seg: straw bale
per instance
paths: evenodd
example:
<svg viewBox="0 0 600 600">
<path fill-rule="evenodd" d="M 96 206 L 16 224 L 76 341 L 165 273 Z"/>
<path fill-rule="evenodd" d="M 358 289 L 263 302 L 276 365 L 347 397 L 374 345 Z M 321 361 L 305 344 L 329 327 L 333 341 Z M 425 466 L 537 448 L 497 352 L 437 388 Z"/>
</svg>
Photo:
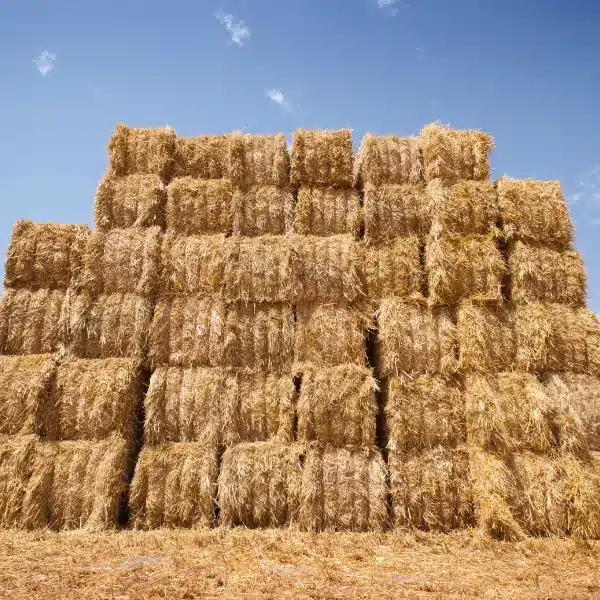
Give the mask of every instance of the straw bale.
<svg viewBox="0 0 600 600">
<path fill-rule="evenodd" d="M 236 189 L 233 194 L 233 210 L 232 227 L 233 235 L 241 236 L 286 235 L 293 233 L 294 227 L 295 202 L 292 194 L 288 188 L 280 188 L 272 186 L 256 186 L 248 189 Z"/>
<path fill-rule="evenodd" d="M 415 455 L 392 452 L 389 457 L 389 463 L 392 503 L 395 528 L 410 527 L 428 531 L 448 531 L 469 527 L 474 523 L 474 509 L 470 482 L 468 453 L 463 449 L 450 449 L 440 446 Z"/>
<path fill-rule="evenodd" d="M 137 363 L 145 360 L 148 334 L 152 322 L 153 304 L 150 300 L 131 294 L 116 294 L 94 297 L 88 294 L 69 294 L 66 301 L 62 331 L 64 342 L 76 357 L 89 359 L 104 358 L 133 358 Z"/>
<path fill-rule="evenodd" d="M 287 187 L 290 182 L 290 158 L 287 149 L 285 135 L 281 133 L 274 135 L 253 135 L 234 132 L 230 137 L 228 174 L 234 184 L 239 187 L 246 188 L 253 186 L 266 186 Z"/>
<path fill-rule="evenodd" d="M 493 237 L 475 236 L 465 237 L 455 236 L 438 238 L 431 236 L 427 241 L 425 252 L 425 268 L 427 273 L 430 302 L 439 304 L 456 305 L 463 299 L 471 299 L 479 301 L 500 302 L 502 298 L 502 279 L 506 272 L 506 265 Z"/>
<path fill-rule="evenodd" d="M 496 184 L 501 215 L 503 222 L 505 236 L 508 240 L 519 239 L 526 242 L 539 243 L 559 249 L 566 249 L 570 246 L 573 236 L 573 225 L 570 218 L 568 208 L 559 181 L 538 181 L 529 179 L 520 180 L 503 177 Z"/>
<path fill-rule="evenodd" d="M 399 376 L 403 374 L 434 374 L 447 375 L 453 373 L 457 366 L 456 356 L 457 352 L 456 326 L 449 311 L 444 308 L 432 308 L 428 309 L 417 303 L 394 298 L 382 300 L 377 316 L 379 327 L 379 362 L 380 372 L 383 377 Z"/>
<path fill-rule="evenodd" d="M 267 374 L 229 371 L 221 368 L 184 369 L 178 367 L 162 368 L 153 373 L 145 400 L 145 442 L 152 445 L 170 442 L 197 442 L 230 446 L 242 442 L 266 441 L 273 438 L 286 442 L 292 440 L 294 423 L 295 389 L 292 376 L 279 376 Z"/>
<path fill-rule="evenodd" d="M 353 182 L 353 157 L 352 132 L 348 129 L 334 131 L 297 129 L 293 137 L 293 144 L 291 156 L 291 181 L 294 186 L 352 187 Z"/>
<path fill-rule="evenodd" d="M 520 303 L 546 301 L 580 306 L 585 304 L 586 292 L 586 273 L 582 258 L 579 252 L 573 250 L 559 251 L 541 246 L 533 246 L 517 241 L 511 248 L 509 253 L 508 264 L 511 276 L 511 300 Z"/>
<path fill-rule="evenodd" d="M 158 128 L 130 128 L 120 123 L 108 143 L 109 169 L 114 175 L 121 176 L 136 174 L 156 174 L 166 181 L 171 175 L 173 164 L 173 157 L 175 149 L 175 133 L 170 127 Z"/>
<path fill-rule="evenodd" d="M 233 187 L 230 181 L 225 179 L 201 180 L 190 177 L 174 178 L 167 187 L 166 218 L 166 224 L 167 230 L 186 235 L 204 235 L 227 234 L 231 230 L 234 201 Z"/>
<path fill-rule="evenodd" d="M 369 300 L 377 300 L 393 296 L 416 299 L 422 298 L 424 282 L 424 272 L 421 265 L 420 245 L 418 237 L 413 236 L 393 240 L 384 244 L 372 247 L 367 246 L 364 250 L 364 272 L 366 293 Z"/>
<path fill-rule="evenodd" d="M 376 395 L 378 387 L 370 369 L 356 365 L 341 365 L 336 367 L 321 369 L 308 366 L 302 371 L 302 380 L 297 409 L 298 415 L 297 436 L 299 440 L 314 441 L 336 447 L 351 445 L 361 445 L 374 446 L 376 439 L 376 422 L 378 410 Z"/>
<path fill-rule="evenodd" d="M 389 450 L 398 454 L 429 450 L 439 445 L 449 448 L 457 447 L 466 441 L 465 409 L 463 395 L 457 381 L 434 376 L 422 376 L 393 378 L 389 380 L 385 414 L 387 445 Z"/>
<path fill-rule="evenodd" d="M 131 514 L 131 523 L 135 529 L 153 529 L 165 527 L 209 528 L 212 524 L 215 516 L 215 501 L 218 470 L 217 451 L 216 446 L 199 443 L 175 443 L 150 447 L 145 446 L 139 456 L 131 487 L 129 503 Z"/>
<path fill-rule="evenodd" d="M 41 289 L 37 291 L 6 289 L 0 308 L 0 354 L 16 355 L 53 353 L 58 350 L 60 342 L 60 319 L 65 299 L 65 292 L 57 290 Z"/>
<path fill-rule="evenodd" d="M 159 227 L 153 227 L 144 230 L 136 229 L 113 230 L 105 232 L 95 231 L 89 239 L 84 256 L 84 269 L 82 277 L 82 291 L 97 295 L 120 293 L 124 294 L 133 293 L 143 296 L 150 296 L 158 291 L 162 233 Z"/>
<path fill-rule="evenodd" d="M 195 137 L 177 137 L 174 144 L 174 154 L 173 177 L 192 177 L 200 179 L 222 179 L 228 176 L 229 149 L 230 144 L 228 135 L 203 135 Z"/>
<path fill-rule="evenodd" d="M 429 232 L 431 225 L 431 212 L 425 184 L 385 184 L 380 186 L 367 185 L 364 190 L 364 219 L 365 223 L 364 238 L 369 245 L 392 240 L 398 237 L 414 235 L 424 236 Z"/>
<path fill-rule="evenodd" d="M 470 444 L 501 454 L 507 454 L 514 451 L 529 450 L 548 453 L 558 445 L 553 431 L 553 422 L 555 415 L 554 404 L 545 392 L 543 386 L 533 374 L 515 372 L 506 372 L 493 375 L 468 374 L 465 383 L 465 392 L 467 427 Z"/>
<path fill-rule="evenodd" d="M 459 351 L 459 365 L 462 370 L 482 372 L 498 372 L 511 369 L 514 365 L 517 343 L 514 314 L 513 310 L 509 307 L 486 306 L 469 301 L 464 301 L 459 305 L 457 324 Z"/>
<path fill-rule="evenodd" d="M 319 188 L 303 187 L 299 190 L 296 208 L 296 232 L 300 234 L 309 235 L 327 236 L 339 234 L 349 234 L 358 239 L 361 215 L 360 202 L 357 192 L 353 189 Z"/>
<path fill-rule="evenodd" d="M 302 463 L 305 450 L 303 444 L 284 444 L 277 442 L 257 442 L 236 445 L 226 451 L 223 456 L 218 482 L 218 497 L 221 524 L 227 526 L 241 525 L 247 527 L 276 527 L 288 525 L 298 519 Z"/>
<path fill-rule="evenodd" d="M 365 308 L 357 306 L 353 307 L 345 306 L 310 304 L 302 304 L 297 306 L 295 357 L 298 364 L 309 363 L 319 367 L 327 367 L 347 364 L 366 365 L 366 339 L 367 329 L 371 327 L 371 316 Z"/>
<path fill-rule="evenodd" d="M 165 222 L 166 189 L 158 175 L 148 174 L 139 174 L 122 177 L 116 177 L 109 172 L 101 181 L 96 192 L 94 208 L 94 216 L 96 228 L 103 231 L 114 229 L 137 228 L 145 228 L 155 226 L 164 227 Z"/>
<path fill-rule="evenodd" d="M 307 452 L 303 468 L 299 522 L 302 529 L 318 531 L 383 531 L 388 525 L 387 469 L 379 450 L 364 447 L 330 448 L 312 447 Z"/>
<path fill-rule="evenodd" d="M 454 181 L 462 179 L 473 180 L 487 180 L 489 176 L 489 155 L 494 145 L 493 138 L 484 132 L 472 130 L 458 130 L 436 123 L 432 123 L 423 128 L 420 135 L 420 143 L 423 155 L 424 175 L 426 180 L 439 179 Z"/>
<path fill-rule="evenodd" d="M 600 376 L 600 326 L 596 317 L 589 309 L 568 307 L 560 304 L 546 303 L 532 303 L 517 306 L 515 319 L 517 342 L 516 364 L 518 369 L 537 372 L 550 371 L 569 371 Z"/>
<path fill-rule="evenodd" d="M 423 180 L 423 164 L 419 138 L 413 137 L 399 138 L 395 136 L 377 136 L 367 133 L 362 139 L 355 163 L 355 184 L 379 186 L 386 184 L 413 184 Z"/>
<path fill-rule="evenodd" d="M 238 368 L 248 368 L 267 372 L 284 372 L 292 367 L 295 335 L 294 316 L 290 306 L 275 304 L 270 305 L 238 304 L 227 306 L 222 301 L 204 300 L 194 297 L 179 296 L 159 298 L 150 334 L 149 355 L 153 368 L 166 365 L 188 367 L 223 366 Z"/>
<path fill-rule="evenodd" d="M 484 235 L 490 233 L 495 233 L 499 217 L 499 211 L 495 188 L 491 182 L 463 180 L 447 186 L 440 180 L 435 179 L 427 184 L 428 203 L 433 216 L 432 233 L 436 235 Z"/>
<path fill-rule="evenodd" d="M 23 513 L 22 524 L 26 529 L 50 528 L 56 530 L 84 529 L 90 531 L 114 529 L 118 522 L 119 505 L 125 491 L 125 472 L 128 459 L 127 442 L 117 435 L 100 442 L 82 441 L 69 441 L 38 443 L 36 447 L 34 463 L 23 501 Z"/>
<path fill-rule="evenodd" d="M 42 288 L 65 289 L 80 276 L 85 245 L 90 235 L 89 227 L 85 225 L 67 225 L 51 223 L 36 223 L 26 220 L 20 220 L 14 226 L 6 260 L 4 286 L 11 288 L 23 288 L 38 289 Z"/>
</svg>

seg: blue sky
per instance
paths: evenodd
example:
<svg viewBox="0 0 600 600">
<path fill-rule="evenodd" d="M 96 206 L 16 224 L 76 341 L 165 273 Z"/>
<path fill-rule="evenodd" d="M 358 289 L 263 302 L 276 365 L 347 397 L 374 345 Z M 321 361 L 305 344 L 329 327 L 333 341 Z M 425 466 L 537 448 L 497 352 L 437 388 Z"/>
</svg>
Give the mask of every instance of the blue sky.
<svg viewBox="0 0 600 600">
<path fill-rule="evenodd" d="M 106 142 L 118 121 L 134 126 L 171 125 L 182 136 L 242 129 L 254 133 L 293 132 L 296 127 L 353 128 L 355 145 L 365 132 L 408 134 L 437 119 L 458 127 L 481 128 L 495 135 L 496 145 L 492 160 L 495 178 L 505 175 L 562 180 L 577 230 L 576 246 L 582 251 L 589 275 L 589 297 L 592 308 L 600 312 L 600 261 L 597 238 L 600 233 L 600 35 L 600 3 L 586 0 L 227 0 L 104 0 L 100 2 L 73 0 L 0 0 L 0 73 L 3 84 L 0 96 L 0 252 L 5 253 L 12 225 L 19 217 L 45 221 L 92 223 L 94 189 L 106 168 Z M 36 61 L 46 51 L 46 60 Z"/>
</svg>

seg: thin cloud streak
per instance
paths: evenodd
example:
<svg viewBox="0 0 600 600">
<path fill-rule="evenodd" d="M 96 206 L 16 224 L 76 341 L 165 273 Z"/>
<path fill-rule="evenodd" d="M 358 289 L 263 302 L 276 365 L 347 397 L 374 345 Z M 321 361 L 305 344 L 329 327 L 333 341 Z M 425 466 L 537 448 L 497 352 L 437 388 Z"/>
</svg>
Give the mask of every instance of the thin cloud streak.
<svg viewBox="0 0 600 600">
<path fill-rule="evenodd" d="M 232 41 L 241 48 L 249 39 L 251 36 L 251 30 L 245 25 L 244 21 L 235 21 L 234 17 L 232 14 L 220 12 L 214 13 L 217 19 L 225 28 L 230 35 Z"/>
<path fill-rule="evenodd" d="M 266 91 L 266 95 L 270 100 L 278 105 L 284 110 L 290 113 L 292 109 L 291 102 L 287 100 L 283 92 L 277 88 L 273 88 Z"/>
<path fill-rule="evenodd" d="M 56 59 L 56 55 L 45 50 L 33 61 L 41 75 L 45 77 L 47 75 L 54 69 Z"/>
</svg>

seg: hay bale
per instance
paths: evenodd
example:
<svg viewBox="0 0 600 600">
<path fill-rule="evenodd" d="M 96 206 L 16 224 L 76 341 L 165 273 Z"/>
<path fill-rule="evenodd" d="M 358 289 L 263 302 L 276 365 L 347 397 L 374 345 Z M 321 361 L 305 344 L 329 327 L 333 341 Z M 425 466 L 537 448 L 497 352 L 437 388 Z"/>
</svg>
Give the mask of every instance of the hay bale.
<svg viewBox="0 0 600 600">
<path fill-rule="evenodd" d="M 233 194 L 233 206 L 232 229 L 233 235 L 242 236 L 285 235 L 293 233 L 294 227 L 295 203 L 293 195 L 288 188 L 279 188 L 272 186 L 256 186 L 248 189 L 236 189 Z"/>
<path fill-rule="evenodd" d="M 230 137 L 228 174 L 234 185 L 246 189 L 252 186 L 266 186 L 287 187 L 290 182 L 290 159 L 287 149 L 285 135 L 281 133 L 274 135 L 253 135 L 234 132 Z"/>
<path fill-rule="evenodd" d="M 463 449 L 450 449 L 440 446 L 412 456 L 403 453 L 391 452 L 389 458 L 390 483 L 395 528 L 409 527 L 423 530 L 448 532 L 452 530 L 470 527 L 474 521 L 474 509 L 469 474 L 468 453 Z"/>
<path fill-rule="evenodd" d="M 460 235 L 470 236 L 475 235 L 483 235 L 495 232 L 500 214 L 494 185 L 488 181 L 479 181 L 463 180 L 447 186 L 443 181 L 437 179 L 427 183 L 427 190 L 428 202 L 433 216 L 432 233 L 437 236 Z"/>
<path fill-rule="evenodd" d="M 172 180 L 167 187 L 166 218 L 166 226 L 168 231 L 186 235 L 205 235 L 226 234 L 230 232 L 232 226 L 233 206 L 233 187 L 230 181 L 225 179 L 201 180 L 190 177 L 180 177 Z"/>
<path fill-rule="evenodd" d="M 217 447 L 199 443 L 175 443 L 150 447 L 145 445 L 139 456 L 131 486 L 129 502 L 132 526 L 136 529 L 154 529 L 165 527 L 207 528 L 211 526 L 215 517 L 215 507 L 216 485 L 218 472 Z"/>
<path fill-rule="evenodd" d="M 364 366 L 366 362 L 366 338 L 367 330 L 371 325 L 372 316 L 365 307 L 357 306 L 352 307 L 332 305 L 310 304 L 301 304 L 296 307 L 296 327 L 295 360 L 301 365 L 305 363 L 320 367 L 328 367 L 346 364 L 354 364 Z"/>
<path fill-rule="evenodd" d="M 381 531 L 387 528 L 388 524 L 387 468 L 379 451 L 368 447 L 328 448 L 312 447 L 307 451 L 302 472 L 302 479 L 299 524 L 302 529 L 318 531 Z"/>
<path fill-rule="evenodd" d="M 419 451 L 426 451 L 439 446 L 454 448 L 466 442 L 465 406 L 461 390 L 457 381 L 434 376 L 424 376 L 392 378 L 389 382 L 387 392 L 387 401 L 384 408 L 387 440 L 387 448 L 398 455 Z"/>
<path fill-rule="evenodd" d="M 64 289 L 80 276 L 85 246 L 90 234 L 89 226 L 83 225 L 66 225 L 51 223 L 36 223 L 26 220 L 20 220 L 14 226 L 6 260 L 4 286 L 11 288 L 27 288 L 35 290 L 43 288 Z"/>
<path fill-rule="evenodd" d="M 469 301 L 463 301 L 460 305 L 458 311 L 457 328 L 459 352 L 459 365 L 461 370 L 492 373 L 509 370 L 513 367 L 516 353 L 517 338 L 516 337 L 514 311 L 509 307 L 486 306 Z"/>
<path fill-rule="evenodd" d="M 175 133 L 170 127 L 160 128 L 130 128 L 122 124 L 118 124 L 108 143 L 109 165 L 109 171 L 118 177 L 135 174 L 151 174 L 158 175 L 163 181 L 167 181 L 171 175 L 173 166 L 173 157 L 175 149 Z"/>
<path fill-rule="evenodd" d="M 162 233 L 159 227 L 153 227 L 145 230 L 135 229 L 112 230 L 105 232 L 95 231 L 89 239 L 84 256 L 84 267 L 81 284 L 81 290 L 95 295 L 106 294 L 124 294 L 133 293 L 143 296 L 151 296 L 157 292 L 159 281 Z"/>
<path fill-rule="evenodd" d="M 425 252 L 425 267 L 427 274 L 430 303 L 455 305 L 465 298 L 479 301 L 502 302 L 502 280 L 506 272 L 506 265 L 493 237 L 481 236 L 462 237 L 458 236 L 437 238 L 431 235 L 427 241 Z"/>
<path fill-rule="evenodd" d="M 361 186 L 366 185 L 380 186 L 386 184 L 413 184 L 423 180 L 423 164 L 419 138 L 413 137 L 399 138 L 395 136 L 377 136 L 367 133 L 362 139 L 355 163 L 355 185 Z"/>
<path fill-rule="evenodd" d="M 508 265 L 511 276 L 511 298 L 513 302 L 523 303 L 541 301 L 555 302 L 577 306 L 585 305 L 586 291 L 586 273 L 582 258 L 579 252 L 573 250 L 559 251 L 541 246 L 533 246 L 517 241 L 509 250 Z"/>
<path fill-rule="evenodd" d="M 378 300 L 394 296 L 415 299 L 423 298 L 424 272 L 421 265 L 420 240 L 414 236 L 394 239 L 384 244 L 372 247 L 368 246 L 364 247 L 364 272 L 366 295 L 371 300 Z"/>
<path fill-rule="evenodd" d="M 296 208 L 296 233 L 306 235 L 329 236 L 339 234 L 348 234 L 357 239 L 359 234 L 361 213 L 359 195 L 354 189 L 319 188 L 303 187 L 299 190 Z"/>
<path fill-rule="evenodd" d="M 489 155 L 494 145 L 492 137 L 480 131 L 451 129 L 438 123 L 432 123 L 423 128 L 420 135 L 420 143 L 423 156 L 424 176 L 427 181 L 439 178 L 443 180 L 456 181 L 461 179 L 474 180 L 487 180 L 489 176 Z"/>
<path fill-rule="evenodd" d="M 150 300 L 131 294 L 116 294 L 94 297 L 89 294 L 77 294 L 69 293 L 65 306 L 62 333 L 63 342 L 76 357 L 90 359 L 105 358 L 133 358 L 137 364 L 145 361 L 148 333 L 152 322 L 153 304 Z"/>
<path fill-rule="evenodd" d="M 386 184 L 379 186 L 367 185 L 364 190 L 364 219 L 365 223 L 364 234 L 365 242 L 370 245 L 412 235 L 424 236 L 429 232 L 431 225 L 431 212 L 424 184 Z"/>
<path fill-rule="evenodd" d="M 569 249 L 573 236 L 573 225 L 569 216 L 568 208 L 559 181 L 552 181 L 520 180 L 503 177 L 496 184 L 504 234 L 508 240 L 517 239 L 531 243 L 539 243 L 559 249 Z"/>
<path fill-rule="evenodd" d="M 174 154 L 173 177 L 191 177 L 199 179 L 219 179 L 226 178 L 228 174 L 229 146 L 230 147 L 229 135 L 203 135 L 195 137 L 177 137 L 174 144 Z"/>
<path fill-rule="evenodd" d="M 166 189 L 158 175 L 146 174 L 140 174 L 121 177 L 116 177 L 109 172 L 101 181 L 96 192 L 94 208 L 94 218 L 97 229 L 103 231 L 114 229 L 158 227 L 164 227 L 165 222 Z"/>
<path fill-rule="evenodd" d="M 223 302 L 215 300 L 203 300 L 195 297 L 177 296 L 159 298 L 150 334 L 149 356 L 153 368 L 169 365 L 187 367 L 223 366 L 235 368 L 248 368 L 266 372 L 284 372 L 291 369 L 295 336 L 294 316 L 290 306 L 275 304 L 271 305 L 237 304 L 226 306 Z"/>
<path fill-rule="evenodd" d="M 434 308 L 428 309 L 418 303 L 394 298 L 389 298 L 381 302 L 377 315 L 379 327 L 379 369 L 382 377 L 392 377 L 404 374 L 434 374 L 447 375 L 456 371 L 456 327 L 448 310 L 443 308 Z"/>
<path fill-rule="evenodd" d="M 173 442 L 199 442 L 207 444 L 231 446 L 241 442 L 251 442 L 275 439 L 285 442 L 292 441 L 294 424 L 295 386 L 292 377 L 233 371 L 217 368 L 185 369 L 177 367 L 162 368 L 153 373 L 145 400 L 145 442 L 152 445 Z"/>
<path fill-rule="evenodd" d="M 57 351 L 61 342 L 60 331 L 60 321 L 65 299 L 65 292 L 57 290 L 41 289 L 37 291 L 6 289 L 0 307 L 0 354 L 13 355 L 38 354 L 48 354 Z"/>
<path fill-rule="evenodd" d="M 220 509 L 220 523 L 226 526 L 265 527 L 278 527 L 288 525 L 297 520 L 301 479 L 302 462 L 305 450 L 302 444 L 285 444 L 274 442 L 256 442 L 236 445 L 226 451 L 223 456 L 218 482 L 218 501 Z"/>
<path fill-rule="evenodd" d="M 376 439 L 376 422 L 378 410 L 376 394 L 378 387 L 370 369 L 356 365 L 342 365 L 335 367 L 321 369 L 309 366 L 303 370 L 297 409 L 298 415 L 297 436 L 300 441 L 316 441 L 321 444 L 336 447 L 351 445 L 361 445 L 374 446 Z"/>
<path fill-rule="evenodd" d="M 348 129 L 334 131 L 297 129 L 293 137 L 293 144 L 291 156 L 291 181 L 293 186 L 351 187 L 353 183 L 353 157 L 352 132 Z"/>
</svg>

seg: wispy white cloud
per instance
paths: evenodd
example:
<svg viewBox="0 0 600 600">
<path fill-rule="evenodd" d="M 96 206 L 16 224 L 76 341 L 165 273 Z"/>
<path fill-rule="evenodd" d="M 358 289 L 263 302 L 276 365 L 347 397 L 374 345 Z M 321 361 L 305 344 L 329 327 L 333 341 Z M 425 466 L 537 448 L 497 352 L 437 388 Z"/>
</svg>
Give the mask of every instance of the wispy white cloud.
<svg viewBox="0 0 600 600">
<path fill-rule="evenodd" d="M 271 88 L 273 89 L 266 90 L 266 94 L 269 99 L 280 106 L 284 110 L 291 113 L 292 107 L 291 102 L 287 99 L 282 91 L 276 88 Z"/>
<path fill-rule="evenodd" d="M 245 25 L 244 21 L 236 21 L 233 15 L 219 11 L 214 14 L 217 19 L 225 28 L 230 35 L 232 41 L 237 45 L 241 47 L 251 36 L 251 30 Z"/>
<path fill-rule="evenodd" d="M 377 0 L 377 4 L 378 8 L 387 12 L 391 15 L 395 17 L 398 12 L 398 6 L 399 0 Z"/>
<path fill-rule="evenodd" d="M 45 76 L 53 70 L 55 63 L 56 59 L 56 55 L 45 50 L 33 61 L 38 69 L 42 76 Z"/>
<path fill-rule="evenodd" d="M 582 173 L 572 193 L 568 195 L 567 200 L 573 206 L 577 205 L 584 210 L 590 215 L 590 223 L 594 225 L 600 225 L 600 217 L 591 216 L 600 214 L 600 164 L 597 164 Z"/>
</svg>

